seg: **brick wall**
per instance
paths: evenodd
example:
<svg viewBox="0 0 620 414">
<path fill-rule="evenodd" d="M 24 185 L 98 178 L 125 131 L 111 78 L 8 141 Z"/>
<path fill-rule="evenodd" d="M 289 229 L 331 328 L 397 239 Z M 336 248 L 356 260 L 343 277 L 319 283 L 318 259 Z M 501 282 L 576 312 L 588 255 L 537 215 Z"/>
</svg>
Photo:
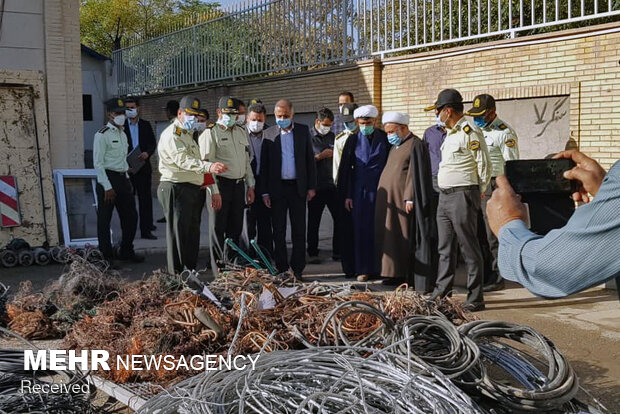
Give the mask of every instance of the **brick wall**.
<svg viewBox="0 0 620 414">
<path fill-rule="evenodd" d="M 441 53 L 411 56 L 384 61 L 382 81 L 382 101 L 383 109 L 407 111 L 411 116 L 411 126 L 414 132 L 421 135 L 425 128 L 434 123 L 434 114 L 424 113 L 423 107 L 435 102 L 438 91 L 444 88 L 451 87 L 458 89 L 469 102 L 479 93 L 489 93 L 498 99 L 517 99 L 570 94 L 570 137 L 577 141 L 582 151 L 594 157 L 607 167 L 620 158 L 620 140 L 617 134 L 620 124 L 620 56 L 619 52 L 620 32 L 595 35 L 576 31 L 562 32 L 563 36 L 586 36 L 567 40 L 561 40 L 548 35 L 527 39 L 530 44 L 533 40 L 547 43 L 514 45 L 514 41 L 483 45 L 496 47 L 488 50 L 472 51 L 461 49 L 445 50 Z M 617 24 L 598 29 L 618 28 Z M 444 55 L 460 53 L 464 54 L 449 56 Z"/>
<path fill-rule="evenodd" d="M 373 84 L 375 62 L 362 62 L 359 65 L 328 70 L 320 70 L 305 74 L 270 78 L 251 81 L 233 82 L 172 94 L 166 94 L 144 97 L 141 104 L 142 117 L 152 122 L 166 120 L 163 108 L 168 100 L 173 99 L 179 100 L 183 96 L 191 93 L 198 97 L 209 112 L 212 120 L 216 118 L 215 111 L 219 97 L 227 95 L 234 96 L 246 102 L 253 98 L 260 98 L 266 106 L 269 113 L 273 113 L 273 108 L 278 99 L 287 98 L 293 102 L 296 112 L 313 112 L 324 106 L 337 110 L 337 100 L 339 92 L 345 90 L 351 91 L 355 96 L 358 102 L 366 103 L 377 102 L 376 99 L 380 99 L 380 83 Z"/>
<path fill-rule="evenodd" d="M 506 100 L 569 95 L 570 140 L 577 142 L 581 149 L 607 167 L 620 158 L 620 140 L 614 134 L 620 126 L 620 57 L 618 45 L 620 41 L 620 23 L 616 23 L 512 40 L 507 40 L 388 59 L 362 62 L 354 66 L 279 77 L 264 78 L 260 80 L 230 83 L 198 89 L 192 92 L 205 101 L 213 119 L 217 97 L 228 94 L 245 100 L 255 97 L 263 99 L 270 112 L 277 98 L 286 97 L 292 99 L 298 112 L 311 112 L 324 105 L 335 109 L 336 96 L 342 90 L 352 90 L 359 104 L 373 103 L 382 111 L 395 110 L 410 113 L 412 130 L 419 135 L 434 122 L 434 114 L 426 114 L 422 108 L 434 102 L 439 90 L 450 87 L 457 88 L 469 102 L 479 93 L 490 93 L 499 100 Z M 161 121 L 165 119 L 163 107 L 169 98 L 179 99 L 184 93 L 147 96 L 143 102 L 143 117 L 152 121 Z"/>
</svg>

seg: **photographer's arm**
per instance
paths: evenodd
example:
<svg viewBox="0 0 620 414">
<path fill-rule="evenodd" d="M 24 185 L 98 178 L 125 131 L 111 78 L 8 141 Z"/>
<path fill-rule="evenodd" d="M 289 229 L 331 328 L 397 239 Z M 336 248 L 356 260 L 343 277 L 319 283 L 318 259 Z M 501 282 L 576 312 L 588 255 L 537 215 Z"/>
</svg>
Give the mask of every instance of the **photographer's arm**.
<svg viewBox="0 0 620 414">
<path fill-rule="evenodd" d="M 544 237 L 535 234 L 528 230 L 520 214 L 522 205 L 505 178 L 498 179 L 498 188 L 489 202 L 487 213 L 494 232 L 499 235 L 499 245 L 498 263 L 500 272 L 504 278 L 518 282 L 535 294 L 547 297 L 563 297 L 583 290 L 611 279 L 620 275 L 620 180 L 620 164 L 616 164 L 606 176 L 594 202 L 581 206 L 563 228 L 552 231 Z"/>
</svg>

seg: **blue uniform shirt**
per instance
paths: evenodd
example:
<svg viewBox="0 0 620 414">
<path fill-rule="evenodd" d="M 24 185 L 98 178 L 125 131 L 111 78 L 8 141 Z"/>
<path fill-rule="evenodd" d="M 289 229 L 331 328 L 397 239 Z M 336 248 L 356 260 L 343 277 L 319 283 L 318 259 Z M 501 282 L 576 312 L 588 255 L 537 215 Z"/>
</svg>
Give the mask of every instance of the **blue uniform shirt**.
<svg viewBox="0 0 620 414">
<path fill-rule="evenodd" d="M 294 150 L 294 144 L 293 127 L 288 131 L 281 130 L 280 134 L 281 138 L 281 151 L 282 155 L 281 178 L 284 180 L 289 180 L 296 179 L 295 157 Z"/>
<path fill-rule="evenodd" d="M 580 206 L 563 228 L 550 231 L 545 237 L 532 233 L 520 219 L 512 221 L 502 227 L 499 236 L 498 264 L 501 275 L 508 280 L 516 281 L 535 294 L 546 297 L 563 297 L 605 282 L 620 275 L 620 160 L 609 171 L 595 198 L 591 203 Z"/>
</svg>

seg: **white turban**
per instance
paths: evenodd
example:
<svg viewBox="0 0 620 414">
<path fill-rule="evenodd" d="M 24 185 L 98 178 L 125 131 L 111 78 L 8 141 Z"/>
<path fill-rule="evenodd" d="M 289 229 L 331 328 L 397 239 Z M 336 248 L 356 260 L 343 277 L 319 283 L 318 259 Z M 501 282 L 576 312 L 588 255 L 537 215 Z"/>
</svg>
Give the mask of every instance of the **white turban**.
<svg viewBox="0 0 620 414">
<path fill-rule="evenodd" d="M 358 107 L 354 112 L 354 117 L 355 119 L 362 118 L 375 118 L 379 115 L 378 110 L 375 106 L 371 105 L 366 105 L 364 106 Z"/>
<path fill-rule="evenodd" d="M 408 125 L 409 123 L 410 116 L 407 114 L 391 111 L 392 112 L 387 112 L 383 114 L 382 121 L 383 124 L 392 123 L 394 123 L 402 125 Z"/>
</svg>

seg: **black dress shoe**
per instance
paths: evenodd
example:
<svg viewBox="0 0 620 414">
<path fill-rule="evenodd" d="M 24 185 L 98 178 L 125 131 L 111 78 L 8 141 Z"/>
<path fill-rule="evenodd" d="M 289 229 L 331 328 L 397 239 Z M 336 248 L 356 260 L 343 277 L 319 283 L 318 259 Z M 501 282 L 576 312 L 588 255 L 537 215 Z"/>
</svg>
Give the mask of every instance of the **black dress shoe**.
<svg viewBox="0 0 620 414">
<path fill-rule="evenodd" d="M 406 282 L 405 281 L 405 280 L 401 278 L 383 278 L 382 283 L 382 285 L 389 286 L 398 286 Z"/>
<path fill-rule="evenodd" d="M 505 288 L 505 284 L 504 280 L 501 280 L 500 282 L 483 286 L 483 291 L 485 292 L 489 292 L 502 290 Z"/>
<path fill-rule="evenodd" d="M 321 264 L 322 262 L 322 261 L 318 255 L 314 255 L 316 256 L 310 256 L 308 260 L 308 264 Z"/>
<path fill-rule="evenodd" d="M 464 309 L 470 312 L 476 312 L 485 310 L 486 306 L 485 305 L 483 302 L 479 302 L 475 303 L 467 304 L 464 305 Z"/>
<path fill-rule="evenodd" d="M 145 261 L 145 257 L 134 252 L 130 253 L 132 254 L 122 255 L 118 258 L 122 261 L 137 263 L 141 263 Z"/>
<path fill-rule="evenodd" d="M 159 219 L 158 218 L 157 223 L 166 223 L 166 221 L 165 217 L 163 217 Z"/>
<path fill-rule="evenodd" d="M 141 238 L 144 239 L 153 240 L 157 240 L 157 237 L 151 233 L 150 232 L 148 233 L 142 234 Z"/>
</svg>

